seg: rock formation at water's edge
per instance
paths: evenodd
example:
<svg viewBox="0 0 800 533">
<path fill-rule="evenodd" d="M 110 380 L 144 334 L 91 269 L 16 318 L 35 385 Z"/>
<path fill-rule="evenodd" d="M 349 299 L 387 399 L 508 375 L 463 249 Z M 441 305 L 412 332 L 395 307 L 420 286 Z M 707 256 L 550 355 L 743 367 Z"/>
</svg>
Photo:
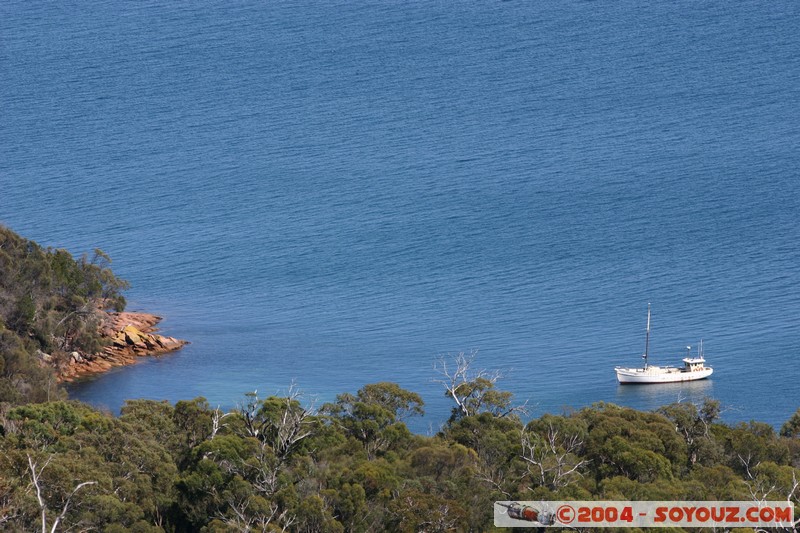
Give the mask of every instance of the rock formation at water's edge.
<svg viewBox="0 0 800 533">
<path fill-rule="evenodd" d="M 99 353 L 88 354 L 75 351 L 56 365 L 59 381 L 68 382 L 83 377 L 104 372 L 114 367 L 133 364 L 139 357 L 160 355 L 178 350 L 188 343 L 187 341 L 157 334 L 156 326 L 162 318 L 153 314 L 128 312 L 109 312 L 101 328 L 101 335 L 110 341 Z M 41 354 L 40 357 L 47 359 L 47 354 Z"/>
</svg>

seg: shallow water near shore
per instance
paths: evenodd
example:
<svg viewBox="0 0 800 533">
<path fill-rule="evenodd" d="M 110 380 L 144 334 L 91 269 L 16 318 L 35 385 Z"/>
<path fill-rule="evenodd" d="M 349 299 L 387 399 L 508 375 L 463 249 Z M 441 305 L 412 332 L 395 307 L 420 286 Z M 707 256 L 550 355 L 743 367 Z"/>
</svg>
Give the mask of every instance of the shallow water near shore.
<svg viewBox="0 0 800 533">
<path fill-rule="evenodd" d="M 529 404 L 532 416 L 606 401 L 642 409 L 709 396 L 721 400 L 727 422 L 755 419 L 779 426 L 800 406 L 800 224 L 800 109 L 800 41 L 796 29 L 799 5 L 789 1 L 658 5 L 545 2 L 448 5 L 334 2 L 323 5 L 122 5 L 100 1 L 71 8 L 11 0 L 0 7 L 0 99 L 0 222 L 43 245 L 66 248 L 77 255 L 99 246 L 113 258 L 115 272 L 132 283 L 129 308 L 163 315 L 162 333 L 192 341 L 177 354 L 152 359 L 70 386 L 71 396 L 116 411 L 126 398 L 186 399 L 204 395 L 212 405 L 231 407 L 249 390 L 264 395 L 285 392 L 293 382 L 319 404 L 375 381 L 393 381 L 424 396 L 427 416 L 412 423 L 417 431 L 435 430 L 450 414 L 434 365 L 437 357 L 478 350 L 475 367 L 506 371 L 498 385 Z M 701 338 L 715 374 L 708 381 L 666 386 L 618 386 L 612 367 L 640 364 L 648 301 L 654 310 L 651 350 L 655 364 L 676 364 Z"/>
</svg>

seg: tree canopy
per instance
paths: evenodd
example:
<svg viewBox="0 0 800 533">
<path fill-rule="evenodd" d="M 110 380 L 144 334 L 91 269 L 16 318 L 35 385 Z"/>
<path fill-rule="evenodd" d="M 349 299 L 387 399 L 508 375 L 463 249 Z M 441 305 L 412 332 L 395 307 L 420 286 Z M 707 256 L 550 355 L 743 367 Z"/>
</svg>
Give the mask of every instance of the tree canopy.
<svg viewBox="0 0 800 533">
<path fill-rule="evenodd" d="M 800 438 L 757 422 L 729 425 L 705 416 L 709 405 L 673 404 L 651 413 L 603 403 L 565 414 L 545 414 L 527 421 L 486 412 L 462 416 L 445 424 L 436 435 L 424 436 L 409 432 L 402 417 L 423 411 L 420 397 L 391 383 L 375 383 L 337 397 L 337 401 L 318 410 L 296 393 L 262 399 L 248 394 L 235 410 L 212 409 L 203 398 L 172 404 L 147 400 L 129 400 L 118 417 L 75 402 L 56 401 L 5 407 L 0 411 L 0 530 L 96 530 L 125 532 L 310 531 L 493 531 L 493 502 L 500 500 L 787 500 L 799 505 Z"/>
</svg>

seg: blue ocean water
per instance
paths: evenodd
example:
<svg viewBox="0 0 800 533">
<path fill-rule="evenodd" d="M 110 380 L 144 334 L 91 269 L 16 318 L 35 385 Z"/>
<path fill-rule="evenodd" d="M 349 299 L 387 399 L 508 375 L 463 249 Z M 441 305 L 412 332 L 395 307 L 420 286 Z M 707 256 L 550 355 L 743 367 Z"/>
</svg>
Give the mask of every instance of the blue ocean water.
<svg viewBox="0 0 800 533">
<path fill-rule="evenodd" d="M 499 386 L 529 404 L 533 416 L 607 401 L 642 409 L 709 396 L 721 400 L 727 421 L 756 419 L 780 426 L 800 405 L 800 225 L 800 37 L 797 2 L 673 2 L 647 6 L 637 2 L 437 2 L 215 3 L 97 2 L 58 4 L 10 0 L 0 6 L 0 222 L 44 245 L 66 248 L 77 255 L 100 247 L 112 256 L 116 273 L 132 282 L 129 308 L 162 314 L 162 332 L 193 342 L 178 353 L 117 370 L 70 388 L 73 397 L 116 410 L 126 398 L 187 399 L 203 394 L 212 405 L 233 406 L 247 392 L 284 393 L 293 382 L 318 404 L 375 381 L 394 381 L 423 395 L 428 413 L 416 430 L 436 429 L 451 409 L 434 368 L 437 358 L 478 351 L 474 367 L 505 371 Z M 653 302 L 651 352 L 656 363 L 675 363 L 702 338 L 715 373 L 710 381 L 654 387 L 621 387 L 615 381 L 613 366 L 639 364 L 648 302 Z"/>
</svg>

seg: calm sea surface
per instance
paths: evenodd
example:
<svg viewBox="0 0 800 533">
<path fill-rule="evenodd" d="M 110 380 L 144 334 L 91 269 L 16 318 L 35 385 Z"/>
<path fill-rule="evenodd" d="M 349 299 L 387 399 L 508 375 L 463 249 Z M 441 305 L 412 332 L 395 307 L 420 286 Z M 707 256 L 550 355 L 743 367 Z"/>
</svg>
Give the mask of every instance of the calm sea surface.
<svg viewBox="0 0 800 533">
<path fill-rule="evenodd" d="M 203 394 L 213 405 L 232 407 L 250 390 L 265 396 L 286 391 L 292 382 L 320 403 L 373 381 L 393 381 L 424 396 L 427 414 L 416 430 L 436 429 L 450 411 L 433 365 L 438 357 L 477 350 L 475 368 L 504 370 L 499 386 L 530 404 L 533 416 L 605 401 L 648 410 L 678 400 L 720 399 L 728 422 L 756 419 L 780 426 L 800 404 L 800 2 L 755 2 L 524 2 L 122 3 L 114 2 L 48 3 L 11 0 L 0 4 L 0 222 L 43 245 L 66 248 L 78 256 L 99 246 L 112 256 L 116 273 L 132 282 L 129 308 L 162 314 L 162 332 L 193 342 L 177 354 L 143 362 L 71 387 L 72 396 L 116 411 L 126 398 L 187 399 Z M 647 302 L 654 306 L 651 346 L 654 362 L 675 363 L 702 338 L 715 373 L 710 381 L 654 387 L 620 387 L 612 367 L 640 364 Z"/>
</svg>

